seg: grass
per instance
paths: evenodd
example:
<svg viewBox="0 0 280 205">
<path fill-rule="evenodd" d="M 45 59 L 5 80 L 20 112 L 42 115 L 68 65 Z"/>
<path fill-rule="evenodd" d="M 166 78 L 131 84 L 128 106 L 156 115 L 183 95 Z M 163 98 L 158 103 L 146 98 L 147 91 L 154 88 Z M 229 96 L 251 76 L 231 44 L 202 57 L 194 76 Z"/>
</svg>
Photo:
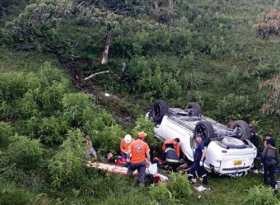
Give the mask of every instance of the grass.
<svg viewBox="0 0 280 205">
<path fill-rule="evenodd" d="M 57 59 L 53 56 L 33 51 L 25 52 L 27 51 L 18 51 L 11 49 L 0 47 L 0 73 L 3 72 L 11 72 L 13 71 L 18 72 L 16 71 L 25 72 L 37 72 L 42 64 L 47 61 L 51 63 L 52 64 L 59 66 Z"/>
<path fill-rule="evenodd" d="M 233 92 L 239 92 L 234 90 L 229 90 L 226 84 L 219 83 L 219 87 L 214 87 L 212 81 L 222 79 L 235 66 L 241 73 L 246 71 L 251 72 L 256 69 L 256 65 L 248 61 L 247 56 L 253 56 L 257 59 L 261 59 L 266 64 L 277 66 L 275 69 L 279 72 L 279 45 L 277 39 L 265 40 L 260 40 L 255 37 L 254 23 L 259 19 L 264 10 L 267 10 L 273 3 L 273 1 L 250 0 L 252 1 L 237 0 L 233 1 L 227 1 L 223 5 L 223 11 L 216 14 L 236 22 L 236 32 L 231 33 L 233 41 L 243 46 L 243 49 L 236 58 L 231 56 L 223 59 L 207 60 L 209 59 L 198 59 L 204 62 L 198 63 L 196 72 L 202 72 L 207 70 L 209 78 L 204 92 L 211 97 L 217 97 L 216 93 L 220 94 L 216 101 L 221 101 L 224 95 Z M 91 196 L 84 196 L 78 193 L 80 190 L 72 190 L 68 192 L 48 193 L 46 201 L 50 201 L 46 204 L 104 204 L 111 204 L 126 196 L 123 195 L 134 195 L 138 199 L 146 196 L 147 190 L 136 187 L 132 185 L 133 183 L 123 177 L 116 177 L 112 179 L 106 176 L 99 176 L 101 179 L 93 179 L 89 183 L 95 186 L 95 195 Z M 212 191 L 205 193 L 200 193 L 194 192 L 193 197 L 184 199 L 188 204 L 207 205 L 233 205 L 242 204 L 247 194 L 247 190 L 253 186 L 262 184 L 262 178 L 258 175 L 250 174 L 244 177 L 236 178 L 214 176 L 210 176 L 209 183 Z M 48 61 L 60 67 L 59 63 L 54 56 L 43 53 L 28 51 L 17 51 L 5 48 L 0 48 L 0 73 L 5 72 L 19 71 L 24 72 L 36 72 L 40 67 L 43 62 Z M 266 127 L 272 127 L 279 130 L 279 119 L 271 120 L 265 116 L 260 120 L 260 124 Z M 249 82 L 242 82 L 242 87 L 245 87 L 252 92 L 250 96 L 257 92 L 257 79 Z M 216 2 L 217 6 L 219 1 L 213 1 L 191 0 L 191 4 L 196 4 L 202 7 L 209 5 L 209 2 Z M 130 201 L 126 205 L 134 205 L 136 201 Z M 217 109 L 213 103 L 212 110 Z M 211 109 L 207 112 L 211 115 Z M 131 199 L 129 196 L 126 200 Z"/>
</svg>

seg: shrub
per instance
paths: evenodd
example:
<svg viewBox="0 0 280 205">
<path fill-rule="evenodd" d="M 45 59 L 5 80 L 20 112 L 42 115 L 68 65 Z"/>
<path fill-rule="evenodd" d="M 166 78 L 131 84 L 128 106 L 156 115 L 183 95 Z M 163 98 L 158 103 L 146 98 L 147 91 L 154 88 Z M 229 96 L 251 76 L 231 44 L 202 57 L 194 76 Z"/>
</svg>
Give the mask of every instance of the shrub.
<svg viewBox="0 0 280 205">
<path fill-rule="evenodd" d="M 87 119 L 84 119 L 84 114 L 86 115 L 85 111 L 87 111 L 93 114 L 94 113 L 90 112 L 90 108 L 92 107 L 92 104 L 90 96 L 82 93 L 72 93 L 64 95 L 64 96 L 62 100 L 64 114 L 64 118 L 69 122 L 71 126 L 76 127 L 78 127 L 84 124 Z"/>
<path fill-rule="evenodd" d="M 258 37 L 266 38 L 271 36 L 274 35 L 279 36 L 280 31 L 279 26 L 280 28 L 280 11 L 278 10 L 270 10 L 265 14 L 264 19 L 263 21 L 258 23 L 256 26 L 257 30 L 256 33 Z"/>
<path fill-rule="evenodd" d="M 31 203 L 32 195 L 31 193 L 18 188 L 14 185 L 13 185 L 5 183 L 2 183 L 6 185 L 4 187 L 3 184 L 0 188 L 0 204 L 3 205 L 28 205 Z"/>
<path fill-rule="evenodd" d="M 0 122 L 0 147 L 6 147 L 9 143 L 9 137 L 14 135 L 14 130 L 11 125 L 8 125 L 10 124 L 4 122 Z"/>
<path fill-rule="evenodd" d="M 6 119 L 24 119 L 29 118 L 33 116 L 40 116 L 41 113 L 45 115 L 57 114 L 62 108 L 62 98 L 65 93 L 67 93 L 67 89 L 70 85 L 68 79 L 67 81 L 62 71 L 53 68 L 50 63 L 47 62 L 42 65 L 39 74 L 29 73 L 15 73 L 13 72 L 0 74 L 0 97 L 1 101 L 0 106 L 1 118 Z"/>
<path fill-rule="evenodd" d="M 70 184 L 74 185 L 80 181 L 84 170 L 83 165 L 84 167 L 85 148 L 83 142 L 83 135 L 80 130 L 68 131 L 68 137 L 61 146 L 59 151 L 53 156 L 49 162 L 48 167 L 51 183 L 52 187 L 56 189 L 62 188 L 62 187 Z"/>
<path fill-rule="evenodd" d="M 159 144 L 159 140 L 156 139 L 154 133 L 154 126 L 153 122 L 152 122 L 144 116 L 139 116 L 141 117 L 137 118 L 134 129 L 132 131 L 133 135 L 136 136 L 138 132 L 143 131 L 147 133 L 147 137 L 145 139 L 149 144 L 150 145 L 157 145 Z"/>
<path fill-rule="evenodd" d="M 51 118 L 43 118 L 39 125 L 38 135 L 36 136 L 39 136 L 41 142 L 44 144 L 52 147 L 53 146 L 57 146 L 62 144 L 68 129 L 69 128 L 66 122 L 61 118 L 49 117 Z"/>
<path fill-rule="evenodd" d="M 192 188 L 189 182 L 184 175 L 182 175 L 179 173 L 172 173 L 170 177 L 168 182 L 167 187 L 170 191 L 174 197 L 175 198 L 182 198 L 191 196 L 192 192 Z"/>
<path fill-rule="evenodd" d="M 38 87 L 39 83 L 38 79 L 35 75 L 31 73 L 27 74 L 19 72 L 10 72 L 8 73 L 1 73 L 0 76 L 0 97 L 1 101 L 4 101 L 11 102 L 19 98 L 23 97 L 26 92 L 30 89 L 34 89 Z"/>
<path fill-rule="evenodd" d="M 245 115 L 247 114 L 248 115 L 252 109 L 252 106 L 254 106 L 254 104 L 250 103 L 250 100 L 248 95 L 242 96 L 244 95 L 235 95 L 231 93 L 231 94 L 226 95 L 225 97 L 218 102 L 216 112 L 217 118 L 224 121 L 228 120 L 228 116 L 230 116 L 235 119 L 244 119 L 244 117 L 249 117 Z"/>
<path fill-rule="evenodd" d="M 165 184 L 160 184 L 157 186 L 151 186 L 148 193 L 152 200 L 156 201 L 156 204 L 163 204 L 161 205 L 167 204 L 165 205 L 173 204 L 175 203 L 175 199 L 173 198 L 172 194 L 169 190 Z"/>
<path fill-rule="evenodd" d="M 11 143 L 9 144 L 7 152 L 11 163 L 16 163 L 16 166 L 20 168 L 28 169 L 32 169 L 36 168 L 39 164 L 41 160 L 43 153 L 43 151 L 38 140 L 31 140 L 24 136 L 16 136 L 18 135 L 11 137 Z"/>
<path fill-rule="evenodd" d="M 93 144 L 98 150 L 100 152 L 105 153 L 109 151 L 118 151 L 121 139 L 123 136 L 123 132 L 122 128 L 118 125 L 113 125 L 105 127 L 103 130 L 97 131 L 99 130 L 95 130 L 96 134 L 94 135 L 90 135 L 92 136 Z"/>
<path fill-rule="evenodd" d="M 255 186 L 249 189 L 243 204 L 246 205 L 253 205 L 251 204 L 258 205 L 279 205 L 280 203 L 280 201 L 274 196 L 273 191 L 271 188 L 265 187 L 261 185 L 257 186 Z"/>
<path fill-rule="evenodd" d="M 267 96 L 266 101 L 262 107 L 262 109 L 261 109 L 263 113 L 271 114 L 275 114 L 280 115 L 280 89 L 279 85 L 280 79 L 280 75 L 277 75 L 272 78 L 272 79 L 265 81 L 260 84 L 260 88 L 264 90 L 267 90 L 268 92 Z"/>
</svg>

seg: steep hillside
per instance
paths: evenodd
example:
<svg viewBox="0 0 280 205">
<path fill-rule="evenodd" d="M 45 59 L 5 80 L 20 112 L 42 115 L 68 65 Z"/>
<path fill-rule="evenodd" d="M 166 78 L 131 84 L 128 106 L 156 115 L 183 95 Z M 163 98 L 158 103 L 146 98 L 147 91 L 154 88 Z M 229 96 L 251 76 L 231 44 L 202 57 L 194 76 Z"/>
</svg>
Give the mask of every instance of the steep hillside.
<svg viewBox="0 0 280 205">
<path fill-rule="evenodd" d="M 86 135 L 90 136 L 102 160 L 109 151 L 117 153 L 120 139 L 127 132 L 135 133 L 140 129 L 144 129 L 150 133 L 148 140 L 149 144 L 157 144 L 152 135 L 152 123 L 144 121 L 143 116 L 153 101 L 159 98 L 166 100 L 172 106 L 184 106 L 191 101 L 198 101 L 206 114 L 224 123 L 231 119 L 243 119 L 256 125 L 260 136 L 271 131 L 279 141 L 280 122 L 279 118 L 280 108 L 279 81 L 280 61 L 279 36 L 275 35 L 259 36 L 257 28 L 271 9 L 280 9 L 274 0 L 133 0 L 129 1 L 119 0 L 34 0 L 17 2 L 5 0 L 0 3 L 0 56 L 0 204 L 36 204 L 136 204 L 169 204 L 266 204 L 271 205 L 279 203 L 280 197 L 272 195 L 272 191 L 266 187 L 262 187 L 260 176 L 250 175 L 237 179 L 213 176 L 209 180 L 212 191 L 202 195 L 190 190 L 190 184 L 181 175 L 174 175 L 170 183 L 165 186 L 140 188 L 133 185 L 132 180 L 117 176 L 108 176 L 103 173 L 85 168 L 84 146 L 83 140 Z M 178 186 L 186 187 L 183 191 Z"/>
</svg>

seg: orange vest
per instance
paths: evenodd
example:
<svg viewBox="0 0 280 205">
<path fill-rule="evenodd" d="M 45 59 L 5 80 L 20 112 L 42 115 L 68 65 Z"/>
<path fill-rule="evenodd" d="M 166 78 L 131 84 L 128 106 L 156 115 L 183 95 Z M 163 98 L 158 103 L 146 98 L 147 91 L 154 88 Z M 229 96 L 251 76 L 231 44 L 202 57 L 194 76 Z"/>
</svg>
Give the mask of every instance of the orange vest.
<svg viewBox="0 0 280 205">
<path fill-rule="evenodd" d="M 120 148 L 121 152 L 126 153 L 128 153 L 130 148 L 130 144 L 132 143 L 126 143 L 124 139 L 121 140 Z"/>
<path fill-rule="evenodd" d="M 166 147 L 168 146 L 166 145 L 172 144 L 175 150 L 177 156 L 180 157 L 180 145 L 179 143 L 174 140 L 176 139 L 169 138 L 171 139 L 166 139 L 162 147 L 163 151 L 165 151 Z"/>
<path fill-rule="evenodd" d="M 146 157 L 150 150 L 150 149 L 147 143 L 140 139 L 136 139 L 138 140 L 133 141 L 130 146 L 131 162 L 132 163 L 137 164 L 135 163 L 140 163 L 144 161 L 145 161 Z"/>
</svg>

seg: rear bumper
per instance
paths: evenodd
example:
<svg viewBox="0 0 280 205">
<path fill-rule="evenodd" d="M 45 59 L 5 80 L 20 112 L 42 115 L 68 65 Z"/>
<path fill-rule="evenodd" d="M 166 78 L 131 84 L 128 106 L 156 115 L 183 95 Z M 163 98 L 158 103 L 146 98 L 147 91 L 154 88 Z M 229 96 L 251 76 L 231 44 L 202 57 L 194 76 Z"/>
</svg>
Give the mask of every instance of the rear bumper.
<svg viewBox="0 0 280 205">
<path fill-rule="evenodd" d="M 248 172 L 253 166 L 253 163 L 254 159 L 251 159 L 250 161 L 241 165 L 237 166 L 232 165 L 231 161 L 220 161 L 218 165 L 217 163 L 216 166 L 215 166 L 211 164 L 207 167 L 207 170 L 221 175 L 236 175 L 236 174 Z"/>
</svg>

